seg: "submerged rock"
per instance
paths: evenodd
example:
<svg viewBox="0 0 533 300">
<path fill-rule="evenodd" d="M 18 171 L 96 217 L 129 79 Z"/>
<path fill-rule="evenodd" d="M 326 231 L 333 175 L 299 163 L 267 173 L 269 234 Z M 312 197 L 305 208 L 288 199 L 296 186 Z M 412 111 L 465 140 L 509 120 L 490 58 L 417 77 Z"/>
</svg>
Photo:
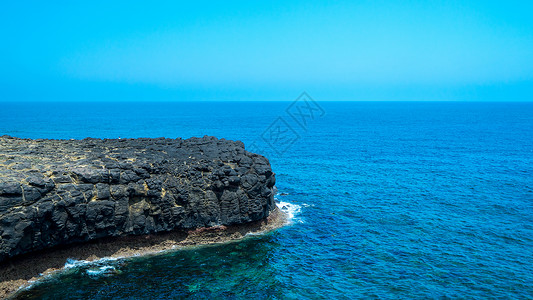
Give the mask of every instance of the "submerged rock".
<svg viewBox="0 0 533 300">
<path fill-rule="evenodd" d="M 148 234 L 175 230 L 247 223 L 266 218 L 275 207 L 273 192 L 275 177 L 268 160 L 262 156 L 245 151 L 243 142 L 208 137 L 184 139 L 132 139 L 33 140 L 2 136 L 0 140 L 0 261 L 16 255 L 61 245 L 92 240 L 105 237 Z"/>
</svg>

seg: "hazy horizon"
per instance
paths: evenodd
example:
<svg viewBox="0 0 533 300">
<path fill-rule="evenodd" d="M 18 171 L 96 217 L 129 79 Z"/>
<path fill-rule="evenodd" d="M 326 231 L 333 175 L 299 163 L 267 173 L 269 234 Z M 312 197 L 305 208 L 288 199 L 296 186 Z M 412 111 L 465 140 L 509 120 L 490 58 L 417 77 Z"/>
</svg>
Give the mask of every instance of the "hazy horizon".
<svg viewBox="0 0 533 300">
<path fill-rule="evenodd" d="M 316 101 L 533 101 L 533 19 L 529 16 L 533 4 L 522 1 L 499 2 L 493 1 L 362 1 L 324 1 L 260 2 L 232 1 L 221 4 L 202 0 L 194 3 L 165 2 L 149 5 L 138 2 L 120 2 L 108 3 L 98 1 L 85 4 L 66 3 L 61 5 L 6 3 L 0 15 L 4 46 L 0 51 L 0 101 L 226 101 L 292 101 L 306 90 Z"/>
</svg>

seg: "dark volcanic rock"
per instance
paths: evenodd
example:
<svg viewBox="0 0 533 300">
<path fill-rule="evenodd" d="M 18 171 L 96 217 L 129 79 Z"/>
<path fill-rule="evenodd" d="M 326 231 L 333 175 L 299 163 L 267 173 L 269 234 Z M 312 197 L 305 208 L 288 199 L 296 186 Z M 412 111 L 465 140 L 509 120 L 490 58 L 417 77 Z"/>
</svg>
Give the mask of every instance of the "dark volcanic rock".
<svg viewBox="0 0 533 300">
<path fill-rule="evenodd" d="M 266 218 L 274 207 L 273 190 L 275 179 L 268 161 L 265 157 L 245 151 L 243 143 L 210 137 L 183 139 L 133 139 L 35 140 L 21 139 L 4 136 L 0 138 L 0 261 L 12 256 L 54 246 L 112 236 L 147 234 L 172 230 L 244 223 Z"/>
</svg>

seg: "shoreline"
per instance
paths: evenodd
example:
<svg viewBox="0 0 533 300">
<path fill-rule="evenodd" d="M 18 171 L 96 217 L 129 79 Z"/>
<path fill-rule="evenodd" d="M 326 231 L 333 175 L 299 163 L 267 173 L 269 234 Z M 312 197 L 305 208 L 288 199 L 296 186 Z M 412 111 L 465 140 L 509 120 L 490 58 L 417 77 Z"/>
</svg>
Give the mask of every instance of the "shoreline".
<svg viewBox="0 0 533 300">
<path fill-rule="evenodd" d="M 12 258 L 0 264 L 0 300 L 16 295 L 18 291 L 43 278 L 48 275 L 61 271 L 64 267 L 67 259 L 82 260 L 92 262 L 104 258 L 124 258 L 149 255 L 169 250 L 179 250 L 180 248 L 221 243 L 243 239 L 248 234 L 269 232 L 288 224 L 288 216 L 276 206 L 266 219 L 243 224 L 202 228 L 187 231 L 183 230 L 147 235 L 103 238 L 98 240 L 48 249 Z"/>
</svg>

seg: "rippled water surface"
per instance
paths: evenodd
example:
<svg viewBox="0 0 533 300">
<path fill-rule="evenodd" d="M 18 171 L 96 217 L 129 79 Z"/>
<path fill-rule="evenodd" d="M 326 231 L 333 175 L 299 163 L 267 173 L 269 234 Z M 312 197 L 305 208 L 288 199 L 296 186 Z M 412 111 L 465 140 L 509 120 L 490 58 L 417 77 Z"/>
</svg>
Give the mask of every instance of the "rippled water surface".
<svg viewBox="0 0 533 300">
<path fill-rule="evenodd" d="M 184 137 L 210 135 L 241 140 L 269 158 L 277 175 L 278 200 L 295 215 L 291 225 L 263 236 L 254 236 L 239 242 L 184 250 L 152 256 L 87 264 L 69 262 L 67 271 L 48 279 L 19 294 L 19 299 L 134 298 L 168 299 L 173 298 L 209 299 L 214 298 L 244 299 L 365 298 L 533 298 L 533 103 L 408 103 L 320 102 L 324 115 L 318 111 L 301 126 L 285 112 L 290 103 L 193 103 L 4 104 L 0 114 L 0 133 L 21 137 L 40 138 L 129 137 Z M 285 140 L 275 140 L 272 128 L 285 133 Z M 284 122 L 269 128 L 280 116 Z"/>
</svg>

